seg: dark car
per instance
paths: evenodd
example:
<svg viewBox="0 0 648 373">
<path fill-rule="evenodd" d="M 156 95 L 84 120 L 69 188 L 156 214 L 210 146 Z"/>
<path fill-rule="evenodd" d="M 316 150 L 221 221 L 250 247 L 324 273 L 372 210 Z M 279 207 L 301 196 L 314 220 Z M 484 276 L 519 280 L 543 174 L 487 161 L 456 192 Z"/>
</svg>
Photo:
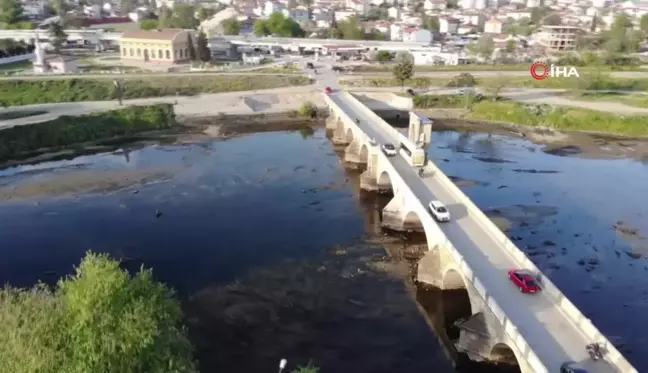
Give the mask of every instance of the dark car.
<svg viewBox="0 0 648 373">
<path fill-rule="evenodd" d="M 588 371 L 583 368 L 578 366 L 576 363 L 572 362 L 566 362 L 561 365 L 560 369 L 560 373 L 589 373 Z"/>
<path fill-rule="evenodd" d="M 508 271 L 508 275 L 511 281 L 519 288 L 521 292 L 526 293 L 535 293 L 540 291 L 540 288 L 537 283 L 533 276 L 527 271 L 518 269 L 513 269 Z"/>
<path fill-rule="evenodd" d="M 310 69 L 314 69 L 314 64 L 310 62 L 309 61 L 306 65 L 307 68 Z"/>
<path fill-rule="evenodd" d="M 411 88 L 407 89 L 406 91 L 408 95 L 414 97 L 412 96 L 416 96 L 416 92 Z"/>
</svg>

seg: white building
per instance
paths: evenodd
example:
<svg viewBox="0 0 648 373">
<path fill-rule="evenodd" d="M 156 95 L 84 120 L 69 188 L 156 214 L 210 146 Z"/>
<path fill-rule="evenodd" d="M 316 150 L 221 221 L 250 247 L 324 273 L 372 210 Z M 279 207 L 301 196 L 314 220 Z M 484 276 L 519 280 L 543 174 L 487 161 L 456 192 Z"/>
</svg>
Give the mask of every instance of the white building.
<svg viewBox="0 0 648 373">
<path fill-rule="evenodd" d="M 263 10 L 263 14 L 265 17 L 269 17 L 272 13 L 277 12 L 282 12 L 286 8 L 284 4 L 278 2 L 272 1 L 267 1 L 264 6 Z"/>
<path fill-rule="evenodd" d="M 456 19 L 452 18 L 440 18 L 439 21 L 439 32 L 442 33 L 452 34 L 456 34 L 460 23 L 460 21 Z"/>
<path fill-rule="evenodd" d="M 388 10 L 388 16 L 396 20 L 399 20 L 401 14 L 400 9 L 392 6 Z"/>
<path fill-rule="evenodd" d="M 428 11 L 437 10 L 445 10 L 447 6 L 447 4 L 445 0 L 425 0 L 424 5 L 424 10 Z"/>
<path fill-rule="evenodd" d="M 581 28 L 573 26 L 543 26 L 538 34 L 536 34 L 536 41 L 550 52 L 558 52 L 574 50 L 576 46 L 576 39 L 583 31 Z"/>
<path fill-rule="evenodd" d="M 300 22 L 306 21 L 310 19 L 310 12 L 306 7 L 302 6 L 299 6 L 289 11 L 289 13 L 290 17 L 294 19 L 295 21 Z"/>
<path fill-rule="evenodd" d="M 423 29 L 414 28 L 412 29 L 407 29 L 403 31 L 403 38 L 402 38 L 404 42 L 421 43 L 425 43 L 430 44 L 433 39 L 433 34 L 429 30 Z"/>
<path fill-rule="evenodd" d="M 493 18 L 486 22 L 484 26 L 484 33 L 499 34 L 503 33 L 503 22 L 499 20 Z"/>
<path fill-rule="evenodd" d="M 435 48 L 434 47 L 430 48 L 412 49 L 408 52 L 413 56 L 415 66 L 416 65 L 456 65 L 460 63 L 461 56 L 457 53 L 442 52 L 440 48 Z"/>
<path fill-rule="evenodd" d="M 356 12 L 353 10 L 339 10 L 334 12 L 334 17 L 336 21 L 340 21 L 356 16 Z"/>
<path fill-rule="evenodd" d="M 540 7 L 542 3 L 542 0 L 527 0 L 526 3 L 526 8 L 531 8 Z"/>
<path fill-rule="evenodd" d="M 481 10 L 485 9 L 487 5 L 487 1 L 485 0 L 475 0 L 474 4 L 474 8 L 480 10 Z"/>
<path fill-rule="evenodd" d="M 465 9 L 473 9 L 475 6 L 475 0 L 460 0 L 458 5 L 462 8 Z"/>
<path fill-rule="evenodd" d="M 399 41 L 403 40 L 403 30 L 402 26 L 396 24 L 392 24 L 390 27 L 390 40 L 393 41 Z"/>
</svg>

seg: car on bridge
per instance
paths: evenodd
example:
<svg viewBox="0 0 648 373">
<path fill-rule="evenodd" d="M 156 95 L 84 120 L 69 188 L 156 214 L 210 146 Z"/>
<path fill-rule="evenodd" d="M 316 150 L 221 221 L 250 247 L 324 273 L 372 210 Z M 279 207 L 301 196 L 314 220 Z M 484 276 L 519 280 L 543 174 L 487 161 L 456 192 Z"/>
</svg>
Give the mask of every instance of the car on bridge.
<svg viewBox="0 0 648 373">
<path fill-rule="evenodd" d="M 428 206 L 430 211 L 434 218 L 439 222 L 449 222 L 451 218 L 450 213 L 445 205 L 441 202 L 437 200 L 432 200 Z"/>
<path fill-rule="evenodd" d="M 387 156 L 395 156 L 397 155 L 397 151 L 395 146 L 393 144 L 387 143 L 388 144 L 384 144 L 381 146 L 383 153 Z"/>
<path fill-rule="evenodd" d="M 578 366 L 575 362 L 566 362 L 561 365 L 560 369 L 560 373 L 588 373 L 588 371 L 583 368 Z"/>
<path fill-rule="evenodd" d="M 518 287 L 521 292 L 526 293 L 536 293 L 541 290 L 534 277 L 531 273 L 525 270 L 517 269 L 512 269 L 508 271 L 508 276 L 511 281 Z"/>
<path fill-rule="evenodd" d="M 332 91 L 331 87 L 326 87 L 325 89 L 325 93 L 329 94 L 333 92 Z"/>
</svg>

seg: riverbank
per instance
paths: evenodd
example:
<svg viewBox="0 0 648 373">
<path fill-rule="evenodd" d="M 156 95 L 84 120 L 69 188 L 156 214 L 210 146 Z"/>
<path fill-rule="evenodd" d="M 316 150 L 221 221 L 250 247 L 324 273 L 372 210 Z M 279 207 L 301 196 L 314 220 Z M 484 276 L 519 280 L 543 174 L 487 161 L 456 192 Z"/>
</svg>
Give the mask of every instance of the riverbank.
<svg viewBox="0 0 648 373">
<path fill-rule="evenodd" d="M 413 98 L 414 109 L 465 109 L 457 119 L 510 123 L 526 126 L 544 128 L 563 131 L 579 131 L 630 136 L 648 136 L 648 128 L 645 124 L 648 119 L 646 115 L 632 115 L 620 116 L 615 114 L 581 108 L 523 103 L 500 97 L 496 101 L 484 96 L 471 97 L 463 95 L 421 95 Z"/>
<path fill-rule="evenodd" d="M 134 136 L 148 132 L 170 130 L 177 126 L 172 106 L 167 103 L 147 106 L 134 106 L 116 110 L 80 116 L 62 116 L 53 120 L 34 124 L 27 126 L 17 126 L 0 130 L 0 162 L 10 165 L 21 160 L 37 158 L 45 154 L 52 154 L 72 147 L 76 147 L 85 151 L 103 144 L 118 144 L 127 141 Z"/>
<path fill-rule="evenodd" d="M 194 96 L 201 93 L 233 92 L 307 85 L 313 83 L 310 78 L 303 76 L 278 75 L 258 75 L 182 76 L 135 78 L 124 78 L 116 79 L 121 84 L 122 98 L 126 100 L 130 99 L 169 96 Z M 61 79 L 39 80 L 0 80 L 0 102 L 7 106 L 53 103 L 116 100 L 117 94 L 113 79 Z"/>
</svg>

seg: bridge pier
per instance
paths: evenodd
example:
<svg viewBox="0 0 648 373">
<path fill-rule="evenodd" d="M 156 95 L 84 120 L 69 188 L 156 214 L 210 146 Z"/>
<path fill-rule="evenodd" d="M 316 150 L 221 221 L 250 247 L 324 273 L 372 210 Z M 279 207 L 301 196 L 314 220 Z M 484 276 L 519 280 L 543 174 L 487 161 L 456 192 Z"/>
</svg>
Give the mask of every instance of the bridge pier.
<svg viewBox="0 0 648 373">
<path fill-rule="evenodd" d="M 396 194 L 392 200 L 386 205 L 382 212 L 382 226 L 388 229 L 399 231 L 405 231 L 409 232 L 413 231 L 418 232 L 424 232 L 424 228 L 416 213 L 406 209 L 404 198 L 402 195 Z"/>
<path fill-rule="evenodd" d="M 331 141 L 332 141 L 334 145 L 338 146 L 342 145 L 346 145 L 350 144 L 347 138 L 343 127 L 339 126 L 334 129 L 332 135 Z"/>
<path fill-rule="evenodd" d="M 329 115 L 325 121 L 326 129 L 329 130 L 334 130 L 339 127 L 343 127 L 340 119 L 333 110 L 329 110 Z"/>
<path fill-rule="evenodd" d="M 367 163 L 368 159 L 368 151 L 367 146 L 362 144 L 359 140 L 355 139 L 346 147 L 345 152 L 345 162 L 359 164 L 363 164 Z"/>
</svg>

